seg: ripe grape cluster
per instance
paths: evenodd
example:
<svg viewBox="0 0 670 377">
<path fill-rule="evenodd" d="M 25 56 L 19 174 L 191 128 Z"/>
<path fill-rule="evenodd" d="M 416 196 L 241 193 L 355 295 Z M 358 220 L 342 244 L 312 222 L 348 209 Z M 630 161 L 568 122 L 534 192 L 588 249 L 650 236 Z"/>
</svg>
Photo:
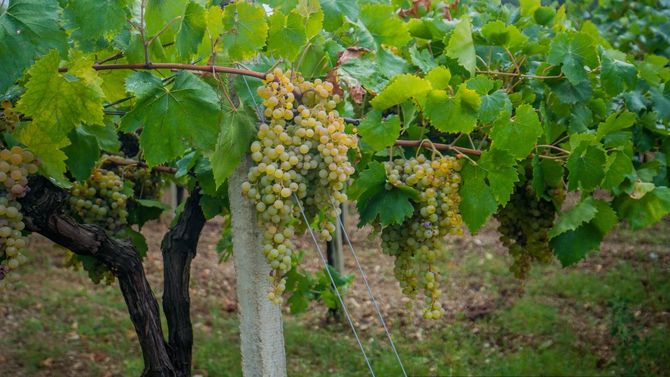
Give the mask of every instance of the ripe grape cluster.
<svg viewBox="0 0 670 377">
<path fill-rule="evenodd" d="M 64 252 L 64 266 L 71 268 L 75 271 L 79 271 L 83 267 L 87 272 L 89 277 L 93 283 L 98 284 L 102 282 L 107 285 L 113 284 L 115 280 L 115 277 L 111 270 L 103 263 L 94 257 L 78 255 L 67 249 L 63 248 Z"/>
<path fill-rule="evenodd" d="M 242 185 L 243 193 L 255 204 L 260 227 L 264 230 L 263 252 L 272 268 L 271 278 L 272 288 L 267 297 L 274 303 L 280 303 L 285 286 L 284 276 L 291 267 L 291 257 L 295 250 L 291 239 L 299 228 L 295 219 L 301 219 L 301 206 L 310 220 L 315 218 L 320 238 L 330 241 L 340 206 L 347 198 L 344 192 L 345 185 L 354 170 L 347 158 L 348 151 L 357 146 L 357 138 L 345 132 L 344 120 L 335 109 L 340 97 L 332 94 L 333 84 L 319 80 L 307 81 L 294 72 L 276 69 L 267 75 L 263 85 L 258 90 L 258 94 L 263 100 L 264 114 L 267 121 L 260 125 L 256 139 L 251 145 L 251 157 L 257 165 L 250 169 L 247 182 Z"/>
<path fill-rule="evenodd" d="M 117 175 L 111 171 L 100 169 L 95 169 L 89 179 L 83 182 L 75 182 L 72 187 L 69 202 L 71 212 L 77 215 L 84 223 L 100 225 L 113 232 L 117 231 L 127 223 L 127 219 L 128 213 L 126 209 L 127 195 L 123 192 L 124 186 L 123 180 Z"/>
<path fill-rule="evenodd" d="M 499 225 L 498 230 L 500 234 L 500 239 L 514 260 L 510 268 L 517 278 L 526 278 L 533 262 L 548 263 L 553 260 L 553 254 L 549 242 L 548 234 L 553 225 L 557 212 L 557 204 L 562 203 L 563 191 L 559 188 L 552 189 L 552 194 L 556 200 L 543 197 L 538 198 L 529 181 L 517 185 L 508 203 L 496 215 Z"/>
<path fill-rule="evenodd" d="M 0 113 L 0 132 L 13 132 L 20 120 L 20 113 L 13 108 L 13 104 L 9 101 L 2 101 L 0 104 L 0 110 L 3 110 Z"/>
<path fill-rule="evenodd" d="M 418 196 L 414 201 L 414 213 L 400 224 L 393 224 L 382 229 L 382 248 L 384 252 L 395 257 L 394 273 L 406 295 L 415 296 L 419 287 L 423 288 L 427 305 L 423 310 L 424 319 L 436 319 L 441 317 L 444 311 L 439 300 L 441 293 L 440 288 L 439 274 L 434 265 L 435 260 L 444 249 L 444 237 L 449 234 L 462 235 L 462 220 L 459 209 L 460 198 L 459 194 L 461 162 L 454 157 L 446 157 L 430 160 L 421 154 L 417 158 L 408 159 L 398 159 L 384 163 L 389 187 L 410 187 L 418 192 Z"/>
<path fill-rule="evenodd" d="M 22 254 L 26 245 L 26 240 L 22 233 L 25 226 L 21 212 L 21 206 L 16 199 L 24 196 L 28 190 L 28 175 L 36 173 L 39 169 L 32 153 L 20 147 L 16 146 L 9 149 L 0 149 L 0 197 L 0 271 L 0 284 L 4 284 L 3 280 L 9 271 L 17 268 L 26 261 L 26 257 Z"/>
<path fill-rule="evenodd" d="M 132 184 L 135 198 L 140 199 L 147 199 L 156 200 L 160 199 L 163 182 L 159 173 L 145 167 L 133 166 L 126 166 L 121 168 L 119 174 L 126 182 L 130 182 Z"/>
</svg>

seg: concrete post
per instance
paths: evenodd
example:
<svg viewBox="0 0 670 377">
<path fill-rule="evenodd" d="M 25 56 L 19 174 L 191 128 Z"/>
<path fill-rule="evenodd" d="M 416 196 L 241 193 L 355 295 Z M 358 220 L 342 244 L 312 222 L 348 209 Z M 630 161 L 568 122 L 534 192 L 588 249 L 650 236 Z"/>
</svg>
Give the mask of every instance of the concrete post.
<svg viewBox="0 0 670 377">
<path fill-rule="evenodd" d="M 233 252 L 236 280 L 240 328 L 243 377 L 286 377 L 286 365 L 282 323 L 280 306 L 271 303 L 267 298 L 270 286 L 268 279 L 270 268 L 261 251 L 262 231 L 257 225 L 255 208 L 252 203 L 242 196 L 241 185 L 246 179 L 252 163 L 248 155 L 242 159 L 240 165 L 230 178 L 228 190 L 232 217 L 232 230 Z"/>
</svg>

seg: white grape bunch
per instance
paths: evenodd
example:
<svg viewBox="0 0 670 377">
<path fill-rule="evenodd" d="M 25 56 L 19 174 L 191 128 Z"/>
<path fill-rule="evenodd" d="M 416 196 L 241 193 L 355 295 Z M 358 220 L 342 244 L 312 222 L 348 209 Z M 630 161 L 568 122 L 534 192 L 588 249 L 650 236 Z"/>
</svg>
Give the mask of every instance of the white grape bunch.
<svg viewBox="0 0 670 377">
<path fill-rule="evenodd" d="M 345 185 L 354 170 L 348 159 L 349 150 L 357 147 L 357 136 L 345 133 L 345 122 L 335 109 L 340 97 L 332 94 L 333 84 L 319 80 L 307 81 L 297 74 L 276 69 L 267 75 L 263 85 L 258 90 L 258 94 L 263 100 L 265 120 L 259 127 L 256 140 L 251 143 L 251 157 L 256 165 L 249 170 L 248 181 L 242 185 L 243 194 L 255 204 L 259 225 L 264 231 L 263 251 L 272 269 L 271 277 L 272 287 L 267 297 L 274 303 L 281 303 L 286 281 L 283 276 L 291 269 L 291 258 L 295 250 L 292 239 L 298 230 L 302 230 L 300 208 L 302 207 L 311 222 L 314 218 L 321 239 L 330 240 L 335 228 L 340 204 L 346 201 Z"/>
<path fill-rule="evenodd" d="M 404 294 L 411 297 L 415 296 L 419 287 L 424 289 L 426 305 L 422 312 L 425 319 L 438 319 L 445 313 L 440 301 L 440 275 L 434 264 L 435 260 L 444 250 L 444 238 L 448 235 L 462 235 L 462 220 L 459 209 L 460 199 L 459 195 L 461 162 L 455 158 L 446 156 L 431 160 L 420 154 L 419 156 L 411 159 L 398 159 L 384 163 L 389 187 L 408 187 L 418 191 L 418 197 L 413 201 L 414 213 L 400 224 L 393 224 L 382 229 L 382 251 L 395 257 L 394 274 L 399 281 Z"/>
<path fill-rule="evenodd" d="M 10 271 L 16 269 L 28 260 L 24 253 L 27 241 L 22 232 L 25 227 L 21 211 L 21 206 L 17 199 L 25 196 L 28 190 L 28 176 L 37 172 L 38 166 L 33 154 L 29 151 L 15 145 L 10 149 L 0 149 L 0 271 L 0 288 L 6 284 L 4 278 Z"/>
<path fill-rule="evenodd" d="M 126 209 L 127 200 L 127 196 L 124 192 L 124 184 L 122 179 L 112 171 L 100 169 L 95 169 L 89 179 L 83 182 L 74 182 L 70 192 L 71 194 L 69 201 L 70 211 L 78 216 L 84 223 L 100 225 L 113 232 L 117 231 L 127 224 L 128 213 Z"/>
</svg>

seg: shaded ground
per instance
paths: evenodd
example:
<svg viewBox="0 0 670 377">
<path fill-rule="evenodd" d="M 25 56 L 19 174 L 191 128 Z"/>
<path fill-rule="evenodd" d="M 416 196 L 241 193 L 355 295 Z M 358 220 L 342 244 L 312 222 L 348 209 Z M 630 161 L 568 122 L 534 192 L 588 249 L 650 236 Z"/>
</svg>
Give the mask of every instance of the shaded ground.
<svg viewBox="0 0 670 377">
<path fill-rule="evenodd" d="M 407 310 L 408 300 L 402 296 L 392 273 L 392 260 L 379 252 L 377 241 L 368 241 L 366 231 L 353 231 L 352 238 L 390 325 L 409 374 L 417 376 L 484 375 L 667 375 L 670 361 L 670 222 L 636 234 L 622 228 L 609 237 L 600 251 L 573 268 L 563 269 L 556 265 L 535 268 L 524 287 L 507 272 L 508 259 L 491 227 L 478 235 L 453 240 L 442 264 L 446 280 L 444 299 L 449 315 L 437 322 L 427 322 L 417 317 L 418 308 Z M 141 354 L 118 287 L 94 286 L 83 273 L 62 268 L 62 253 L 44 239 L 33 237 L 30 263 L 16 274 L 20 279 L 12 291 L 0 293 L 0 376 L 137 376 L 142 369 Z M 213 247 L 218 239 L 218 222 L 207 223 L 193 268 L 192 299 L 195 334 L 194 362 L 195 374 L 203 376 L 238 376 L 240 360 L 232 262 L 220 264 Z M 326 309 L 314 305 L 308 313 L 284 316 L 289 375 L 295 376 L 367 376 L 365 365 L 347 326 L 325 322 Z M 345 298 L 362 331 L 377 376 L 400 376 L 399 368 L 375 318 L 362 281 L 357 277 Z M 151 248 L 145 266 L 157 298 L 162 295 L 159 244 L 166 225 L 154 222 L 143 229 Z M 300 244 L 309 252 L 305 262 L 311 268 L 318 268 L 318 260 L 306 239 Z M 353 272 L 352 258 L 346 256 L 347 269 Z"/>
</svg>

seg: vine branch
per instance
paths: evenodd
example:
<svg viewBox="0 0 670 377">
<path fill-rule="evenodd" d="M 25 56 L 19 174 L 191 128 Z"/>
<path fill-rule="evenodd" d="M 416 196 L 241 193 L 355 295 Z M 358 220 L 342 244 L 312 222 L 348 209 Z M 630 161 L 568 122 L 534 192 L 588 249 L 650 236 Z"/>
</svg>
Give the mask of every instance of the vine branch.
<svg viewBox="0 0 670 377">
<path fill-rule="evenodd" d="M 121 70 L 125 69 L 134 70 L 156 70 L 160 69 L 181 70 L 206 72 L 210 73 L 212 72 L 234 74 L 252 77 L 260 79 L 264 79 L 266 75 L 265 73 L 244 69 L 220 66 L 210 65 L 180 64 L 181 63 L 147 63 L 143 64 L 134 63 L 132 64 L 95 64 L 91 67 L 96 71 L 111 70 Z M 68 68 L 59 68 L 59 72 L 67 72 Z"/>
</svg>

